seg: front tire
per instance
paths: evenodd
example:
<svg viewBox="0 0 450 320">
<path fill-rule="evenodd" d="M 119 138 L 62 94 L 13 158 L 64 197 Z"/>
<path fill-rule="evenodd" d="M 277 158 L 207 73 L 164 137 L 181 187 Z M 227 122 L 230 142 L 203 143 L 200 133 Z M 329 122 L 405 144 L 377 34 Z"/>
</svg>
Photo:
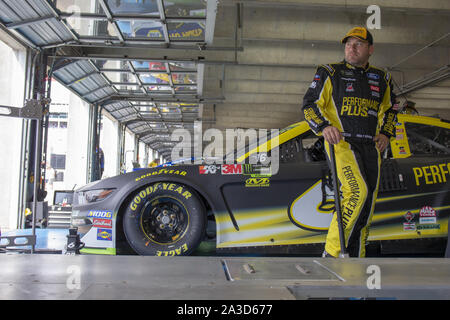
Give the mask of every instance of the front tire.
<svg viewBox="0 0 450 320">
<path fill-rule="evenodd" d="M 123 219 L 123 227 L 126 238 L 131 247 L 140 255 L 167 256 L 189 255 L 196 249 L 204 237 L 206 228 L 206 216 L 204 206 L 195 192 L 183 185 L 170 182 L 166 183 L 157 183 L 140 189 L 127 205 Z"/>
</svg>

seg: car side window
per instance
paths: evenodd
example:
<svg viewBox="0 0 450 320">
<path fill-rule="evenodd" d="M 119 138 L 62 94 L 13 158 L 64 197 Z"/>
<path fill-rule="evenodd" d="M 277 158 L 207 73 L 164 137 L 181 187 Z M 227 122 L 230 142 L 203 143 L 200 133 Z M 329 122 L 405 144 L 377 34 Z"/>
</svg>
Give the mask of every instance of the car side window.
<svg viewBox="0 0 450 320">
<path fill-rule="evenodd" d="M 302 141 L 304 153 L 304 162 L 315 162 L 326 161 L 326 156 L 324 142 L 324 137 L 318 137 L 313 134 L 312 135 L 308 135 L 303 138 Z"/>
<path fill-rule="evenodd" d="M 442 127 L 426 125 L 424 124 L 412 123 L 406 122 L 405 125 L 407 135 L 411 154 L 418 155 L 450 155 L 450 130 Z"/>
<path fill-rule="evenodd" d="M 316 136 L 313 132 L 309 131 L 308 132 L 290 140 L 280 145 L 280 163 L 305 162 L 310 162 L 325 161 L 326 157 L 324 149 L 323 138 Z"/>
<path fill-rule="evenodd" d="M 287 141 L 280 145 L 279 152 L 280 162 L 283 163 L 298 162 L 302 161 L 302 153 L 301 142 L 299 138 L 300 137 L 296 137 Z"/>
</svg>

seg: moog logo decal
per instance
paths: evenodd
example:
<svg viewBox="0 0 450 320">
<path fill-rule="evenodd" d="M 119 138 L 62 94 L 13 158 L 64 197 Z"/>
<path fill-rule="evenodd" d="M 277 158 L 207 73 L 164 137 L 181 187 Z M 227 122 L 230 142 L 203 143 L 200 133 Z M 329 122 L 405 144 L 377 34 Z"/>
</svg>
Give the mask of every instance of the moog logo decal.
<svg viewBox="0 0 450 320">
<path fill-rule="evenodd" d="M 112 211 L 100 210 L 90 210 L 87 216 L 87 217 L 100 218 L 108 219 L 112 219 Z"/>
</svg>

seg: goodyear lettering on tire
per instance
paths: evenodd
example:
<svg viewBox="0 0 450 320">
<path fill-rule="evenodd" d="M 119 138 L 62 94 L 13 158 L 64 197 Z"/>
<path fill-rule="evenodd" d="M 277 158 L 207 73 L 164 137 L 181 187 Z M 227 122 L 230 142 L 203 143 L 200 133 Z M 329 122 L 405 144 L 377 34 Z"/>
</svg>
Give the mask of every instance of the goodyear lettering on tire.
<svg viewBox="0 0 450 320">
<path fill-rule="evenodd" d="M 183 245 L 173 250 L 167 251 L 158 251 L 156 252 L 156 256 L 176 256 L 188 251 L 188 247 L 187 244 L 183 244 Z"/>
<path fill-rule="evenodd" d="M 193 195 L 183 187 L 173 183 L 156 183 L 156 184 L 148 186 L 147 188 L 140 191 L 134 198 L 130 205 L 130 209 L 134 211 L 136 210 L 138 205 L 147 197 L 151 194 L 158 190 L 166 190 L 173 191 L 178 193 L 187 200 L 188 199 Z"/>
<path fill-rule="evenodd" d="M 162 169 L 158 170 L 160 171 L 154 171 L 141 176 L 136 178 L 135 181 L 137 182 L 148 177 L 164 174 L 169 174 L 169 175 L 173 174 L 175 175 L 186 176 L 187 172 L 185 171 L 181 171 L 173 169 L 174 170 Z"/>
</svg>

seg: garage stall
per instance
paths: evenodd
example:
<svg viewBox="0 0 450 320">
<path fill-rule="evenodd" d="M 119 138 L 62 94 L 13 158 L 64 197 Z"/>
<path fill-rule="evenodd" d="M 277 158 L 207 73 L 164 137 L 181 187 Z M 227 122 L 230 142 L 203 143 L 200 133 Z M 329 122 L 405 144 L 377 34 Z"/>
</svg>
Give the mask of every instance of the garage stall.
<svg viewBox="0 0 450 320">
<path fill-rule="evenodd" d="M 448 3 L 437 0 L 418 3 L 322 1 L 157 0 L 153 1 L 4 0 L 0 2 L 1 63 L 4 68 L 0 119 L 4 136 L 1 175 L 5 213 L 0 216 L 2 264 L 8 270 L 1 283 L 10 285 L 3 298 L 74 299 L 96 298 L 106 282 L 116 289 L 108 298 L 181 299 L 188 288 L 196 287 L 191 299 L 299 299 L 346 297 L 417 299 L 449 299 L 447 249 L 450 206 L 450 120 Z M 391 77 L 398 116 L 394 136 L 382 156 L 380 185 L 367 246 L 367 259 L 321 259 L 328 230 L 336 206 L 332 172 L 327 164 L 323 138 L 314 134 L 303 117 L 302 104 L 306 91 L 314 85 L 317 66 L 342 61 L 344 51 L 341 40 L 348 30 L 357 25 L 364 26 L 373 34 L 375 50 L 370 62 Z M 41 281 L 24 295 L 20 294 L 21 281 L 12 265 L 25 266 L 29 258 L 40 270 L 23 269 L 19 274 Z M 104 277 L 85 265 L 114 266 Z M 75 291 L 63 280 L 72 266 L 75 277 Z M 52 275 L 45 274 L 45 265 L 56 263 L 62 267 Z M 54 281 L 59 284 L 43 295 L 40 288 Z M 400 271 L 408 265 L 417 277 L 407 277 Z M 148 286 L 135 279 L 150 266 L 146 271 Z M 128 265 L 136 265 L 136 273 L 121 275 Z M 165 284 L 152 281 L 177 275 Z"/>
</svg>

